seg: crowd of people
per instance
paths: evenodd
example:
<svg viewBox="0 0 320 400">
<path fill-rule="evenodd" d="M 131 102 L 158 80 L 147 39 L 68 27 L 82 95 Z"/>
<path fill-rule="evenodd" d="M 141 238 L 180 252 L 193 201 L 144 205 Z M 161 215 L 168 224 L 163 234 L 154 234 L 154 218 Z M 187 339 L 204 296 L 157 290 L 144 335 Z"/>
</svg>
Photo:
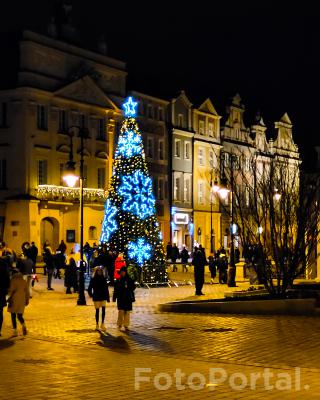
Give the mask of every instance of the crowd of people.
<svg viewBox="0 0 320 400">
<path fill-rule="evenodd" d="M 106 302 L 110 302 L 109 285 L 114 286 L 112 300 L 117 303 L 118 311 L 118 318 L 117 322 L 119 329 L 129 329 L 130 313 L 135 298 L 134 294 L 135 286 L 134 280 L 129 276 L 123 254 L 118 254 L 107 250 L 105 246 L 99 247 L 95 245 L 91 247 L 87 242 L 83 250 L 91 277 L 88 289 L 88 294 L 93 300 L 95 308 L 96 329 L 105 329 L 104 323 Z M 0 336 L 3 322 L 3 310 L 6 306 L 11 316 L 13 336 L 17 336 L 17 320 L 21 323 L 23 336 L 27 334 L 27 330 L 23 314 L 25 307 L 29 304 L 29 300 L 32 296 L 32 289 L 37 279 L 37 265 L 38 249 L 34 242 L 24 242 L 21 247 L 21 254 L 18 255 L 3 242 L 0 242 Z M 55 252 L 48 241 L 43 244 L 42 251 L 43 271 L 47 278 L 47 290 L 52 292 L 52 278 L 62 279 L 62 271 L 64 271 L 64 284 L 67 294 L 78 292 L 78 280 L 80 253 L 73 250 L 68 254 L 66 245 L 62 239 Z"/>
</svg>

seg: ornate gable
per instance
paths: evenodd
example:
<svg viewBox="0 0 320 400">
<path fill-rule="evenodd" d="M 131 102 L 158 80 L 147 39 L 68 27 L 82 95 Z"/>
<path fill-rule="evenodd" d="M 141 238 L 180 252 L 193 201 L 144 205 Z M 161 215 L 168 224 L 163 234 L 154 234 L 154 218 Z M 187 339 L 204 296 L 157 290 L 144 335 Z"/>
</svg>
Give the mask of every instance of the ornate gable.
<svg viewBox="0 0 320 400">
<path fill-rule="evenodd" d="M 217 116 L 218 116 L 218 114 L 213 105 L 210 99 L 208 97 L 200 106 L 198 109 L 199 111 L 210 114 Z"/>
<path fill-rule="evenodd" d="M 280 149 L 291 152 L 297 152 L 298 150 L 296 145 L 293 140 L 292 133 L 292 123 L 287 113 L 285 113 L 280 120 L 281 121 L 275 122 L 275 127 L 277 131 L 277 135 L 275 140 L 274 141 L 274 148 Z"/>
<path fill-rule="evenodd" d="M 118 112 L 120 111 L 113 101 L 103 92 L 89 76 L 85 76 L 77 80 L 58 90 L 54 93 L 56 97 L 61 97 L 77 101 L 84 103 L 99 106 L 108 109 L 112 109 Z"/>
</svg>

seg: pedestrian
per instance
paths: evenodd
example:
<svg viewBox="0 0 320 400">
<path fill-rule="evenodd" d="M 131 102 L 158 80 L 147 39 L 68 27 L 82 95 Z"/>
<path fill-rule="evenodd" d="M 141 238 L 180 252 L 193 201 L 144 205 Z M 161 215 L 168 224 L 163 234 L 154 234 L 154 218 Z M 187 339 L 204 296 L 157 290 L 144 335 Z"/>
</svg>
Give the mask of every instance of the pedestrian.
<svg viewBox="0 0 320 400">
<path fill-rule="evenodd" d="M 13 329 L 13 336 L 18 336 L 17 327 L 17 317 L 22 327 L 23 335 L 27 335 L 27 330 L 24 318 L 23 316 L 25 308 L 29 303 L 29 292 L 28 288 L 27 283 L 23 278 L 22 273 L 18 270 L 14 268 L 8 292 L 8 310 L 11 314 L 12 325 Z"/>
<path fill-rule="evenodd" d="M 182 264 L 182 272 L 188 272 L 188 266 L 189 255 L 188 251 L 185 246 L 183 246 L 183 250 L 181 251 L 180 256 Z"/>
<path fill-rule="evenodd" d="M 52 279 L 54 272 L 55 265 L 54 260 L 54 259 L 51 248 L 52 247 L 49 246 L 45 247 L 43 259 L 45 264 L 48 277 L 47 278 L 47 290 L 54 290 L 52 287 Z"/>
<path fill-rule="evenodd" d="M 66 294 L 72 294 L 71 289 L 72 287 L 74 293 L 78 292 L 78 270 L 75 259 L 71 257 L 70 256 L 69 261 L 69 262 L 65 267 L 64 285 L 66 288 Z"/>
<path fill-rule="evenodd" d="M 44 275 L 47 275 L 46 264 L 44 259 L 45 259 L 46 252 L 46 248 L 49 247 L 51 250 L 50 245 L 50 244 L 48 240 L 45 240 L 44 244 L 43 245 L 43 250 L 42 254 L 44 263 Z M 51 252 L 52 254 L 52 251 Z"/>
<path fill-rule="evenodd" d="M 95 308 L 96 330 L 99 330 L 99 313 L 100 307 L 102 311 L 101 314 L 101 321 L 100 330 L 106 330 L 104 323 L 105 318 L 105 314 L 106 302 L 110 303 L 110 300 L 107 280 L 104 274 L 103 267 L 96 267 L 93 276 L 90 281 L 88 289 L 88 294 L 93 300 Z"/>
<path fill-rule="evenodd" d="M 215 276 L 216 278 L 216 273 L 217 261 L 216 257 L 215 257 L 211 254 L 208 258 L 209 269 L 211 276 L 211 284 L 215 283 L 214 282 Z"/>
<path fill-rule="evenodd" d="M 219 282 L 220 284 L 224 284 L 227 283 L 227 278 L 228 260 L 226 254 L 222 253 L 220 253 L 219 258 L 217 261 L 217 267 L 219 275 L 218 278 L 219 278 Z"/>
<path fill-rule="evenodd" d="M 17 267 L 22 274 L 23 275 L 23 279 L 26 280 L 28 288 L 29 288 L 29 295 L 31 299 L 32 297 L 32 277 L 34 270 L 34 265 L 32 260 L 31 260 L 29 251 L 27 251 L 19 257 L 17 261 Z"/>
<path fill-rule="evenodd" d="M 34 264 L 34 274 L 36 274 L 36 265 L 38 252 L 38 248 L 36 247 L 35 242 L 31 242 L 30 249 L 30 257 Z"/>
<path fill-rule="evenodd" d="M 198 296 L 203 295 L 205 294 L 202 292 L 204 281 L 205 265 L 207 265 L 207 261 L 203 252 L 201 249 L 196 247 L 195 249 L 193 258 L 192 263 L 194 266 L 194 272 L 195 286 L 196 292 L 194 293 Z"/>
<path fill-rule="evenodd" d="M 135 300 L 134 292 L 135 288 L 134 282 L 127 273 L 127 267 L 122 267 L 120 271 L 120 278 L 116 280 L 114 284 L 113 301 L 117 301 L 118 314 L 118 318 L 117 323 L 119 329 L 122 329 L 123 326 L 125 330 L 129 330 L 130 319 L 130 313 L 132 310 L 132 304 Z"/>
<path fill-rule="evenodd" d="M 114 280 L 115 280 L 120 278 L 120 272 L 121 268 L 126 266 L 126 261 L 125 263 L 124 257 L 122 253 L 119 253 L 116 259 L 115 258 L 114 267 Z"/>
<path fill-rule="evenodd" d="M 67 249 L 67 245 L 65 244 L 64 240 L 61 240 L 61 241 L 58 247 L 57 251 L 60 251 L 63 255 L 65 254 Z"/>
<path fill-rule="evenodd" d="M 166 258 L 168 261 L 171 257 L 172 245 L 170 241 L 169 241 L 166 247 Z"/>
<path fill-rule="evenodd" d="M 171 250 L 171 258 L 170 256 L 173 266 L 173 272 L 177 271 L 176 261 L 179 257 L 179 250 L 176 244 L 175 242 Z"/>
<path fill-rule="evenodd" d="M 6 297 L 10 284 L 10 280 L 9 276 L 8 265 L 6 260 L 2 258 L 0 258 L 0 335 L 1 337 L 1 332 L 3 321 L 3 309 L 6 305 L 7 304 Z"/>
</svg>

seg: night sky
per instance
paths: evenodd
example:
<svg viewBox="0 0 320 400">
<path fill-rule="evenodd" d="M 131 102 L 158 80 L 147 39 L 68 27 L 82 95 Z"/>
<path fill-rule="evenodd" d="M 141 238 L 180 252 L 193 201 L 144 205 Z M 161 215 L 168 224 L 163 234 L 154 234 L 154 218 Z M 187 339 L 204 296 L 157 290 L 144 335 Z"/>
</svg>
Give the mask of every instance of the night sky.
<svg viewBox="0 0 320 400">
<path fill-rule="evenodd" d="M 196 106 L 209 96 L 219 112 L 223 114 L 226 101 L 238 91 L 248 109 L 247 120 L 251 121 L 256 112 L 260 110 L 268 125 L 287 111 L 295 125 L 294 136 L 305 156 L 310 156 L 310 147 L 314 144 L 320 144 L 320 135 L 318 126 L 320 82 L 320 12 L 306 3 L 299 7 L 283 1 L 281 7 L 274 1 L 234 1 L 196 1 L 192 6 L 183 1 L 160 2 L 118 1 L 114 4 L 110 1 L 93 0 L 83 1 L 74 1 L 74 24 L 78 27 L 84 44 L 90 47 L 101 33 L 106 33 L 109 55 L 126 61 L 129 74 L 128 88 L 170 99 L 183 89 Z M 4 32 L 26 28 L 45 33 L 47 21 L 52 13 L 53 0 L 32 0 L 24 1 L 12 0 L 4 5 L 2 1 L 0 12 L 0 30 Z"/>
</svg>

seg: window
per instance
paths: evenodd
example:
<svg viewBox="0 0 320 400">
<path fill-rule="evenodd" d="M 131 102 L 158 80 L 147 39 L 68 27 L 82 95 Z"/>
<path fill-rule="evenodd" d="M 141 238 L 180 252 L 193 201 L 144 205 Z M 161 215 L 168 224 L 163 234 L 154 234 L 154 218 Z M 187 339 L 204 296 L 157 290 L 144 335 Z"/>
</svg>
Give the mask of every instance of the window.
<svg viewBox="0 0 320 400">
<path fill-rule="evenodd" d="M 200 166 L 204 166 L 205 164 L 205 155 L 204 150 L 203 148 L 199 148 L 198 151 L 198 163 Z"/>
<path fill-rule="evenodd" d="M 105 119 L 103 118 L 99 118 L 101 119 L 98 119 L 97 138 L 99 140 L 106 140 L 105 122 Z"/>
<path fill-rule="evenodd" d="M 178 125 L 179 127 L 183 127 L 184 125 L 184 118 L 183 114 L 178 114 Z"/>
<path fill-rule="evenodd" d="M 216 156 L 213 150 L 210 150 L 209 153 L 209 162 L 210 168 L 216 168 L 217 166 L 217 161 Z"/>
<path fill-rule="evenodd" d="M 163 121 L 163 108 L 159 107 L 158 112 L 158 117 L 159 121 Z"/>
<path fill-rule="evenodd" d="M 159 160 L 164 160 L 164 144 L 163 140 L 159 140 Z"/>
<path fill-rule="evenodd" d="M 153 138 L 148 138 L 147 141 L 147 157 L 152 158 L 153 158 Z"/>
<path fill-rule="evenodd" d="M 235 170 L 239 170 L 240 168 L 240 160 L 239 156 L 235 155 L 231 156 L 234 158 L 232 158 L 233 162 L 233 167 Z"/>
<path fill-rule="evenodd" d="M 174 200 L 180 200 L 180 177 L 175 177 L 174 182 Z"/>
<path fill-rule="evenodd" d="M 246 187 L 245 190 L 245 203 L 248 208 L 250 204 L 250 191 L 248 187 Z"/>
<path fill-rule="evenodd" d="M 223 153 L 224 167 L 228 167 L 229 165 L 229 153 Z"/>
<path fill-rule="evenodd" d="M 59 132 L 63 132 L 63 133 L 67 131 L 68 127 L 68 123 L 67 112 L 66 110 L 60 109 L 59 112 Z"/>
<path fill-rule="evenodd" d="M 158 183 L 158 198 L 159 200 L 163 200 L 164 198 L 164 182 L 163 178 L 159 178 Z"/>
<path fill-rule="evenodd" d="M 47 110 L 46 106 L 42 105 L 38 105 L 37 108 L 37 125 L 38 129 L 45 130 L 49 129 L 48 128 L 47 119 Z"/>
<path fill-rule="evenodd" d="M 244 169 L 245 171 L 249 171 L 250 169 L 250 159 L 246 157 L 245 156 L 244 163 Z"/>
<path fill-rule="evenodd" d="M 6 160 L 2 159 L 1 161 L 0 159 L 0 189 L 6 189 L 6 180 L 7 175 L 6 166 Z"/>
<path fill-rule="evenodd" d="M 98 189 L 105 189 L 105 181 L 106 171 L 104 167 L 100 167 L 102 168 L 98 168 L 97 173 L 97 181 Z"/>
<path fill-rule="evenodd" d="M 181 140 L 179 139 L 175 139 L 175 153 L 174 153 L 176 158 L 180 158 L 181 156 Z"/>
<path fill-rule="evenodd" d="M 204 135 L 205 133 L 205 124 L 204 120 L 199 120 L 199 134 Z"/>
<path fill-rule="evenodd" d="M 191 180 L 190 175 L 185 175 L 184 178 L 184 201 L 186 202 L 190 202 L 191 184 Z"/>
<path fill-rule="evenodd" d="M 38 181 L 38 185 L 43 185 L 47 184 L 47 160 L 38 160 L 38 169 L 37 173 Z"/>
<path fill-rule="evenodd" d="M 214 131 L 213 127 L 214 127 L 212 122 L 209 122 L 208 125 L 208 132 L 209 136 L 213 136 L 212 137 L 214 136 Z"/>
<path fill-rule="evenodd" d="M 7 104 L 8 103 L 4 102 L 1 104 L 0 115 L 0 127 L 7 127 Z"/>
<path fill-rule="evenodd" d="M 90 226 L 89 229 L 89 236 L 88 234 L 89 240 L 96 240 L 97 238 L 97 228 L 94 226 Z"/>
<path fill-rule="evenodd" d="M 147 114 L 148 118 L 153 118 L 153 109 L 152 105 L 149 104 L 147 109 L 148 111 L 148 116 Z"/>
<path fill-rule="evenodd" d="M 186 160 L 190 160 L 190 149 L 191 145 L 190 142 L 186 141 L 185 143 L 184 141 L 184 157 Z"/>
<path fill-rule="evenodd" d="M 204 204 L 204 183 L 201 181 L 199 181 L 198 184 L 198 203 L 200 204 Z"/>
</svg>

